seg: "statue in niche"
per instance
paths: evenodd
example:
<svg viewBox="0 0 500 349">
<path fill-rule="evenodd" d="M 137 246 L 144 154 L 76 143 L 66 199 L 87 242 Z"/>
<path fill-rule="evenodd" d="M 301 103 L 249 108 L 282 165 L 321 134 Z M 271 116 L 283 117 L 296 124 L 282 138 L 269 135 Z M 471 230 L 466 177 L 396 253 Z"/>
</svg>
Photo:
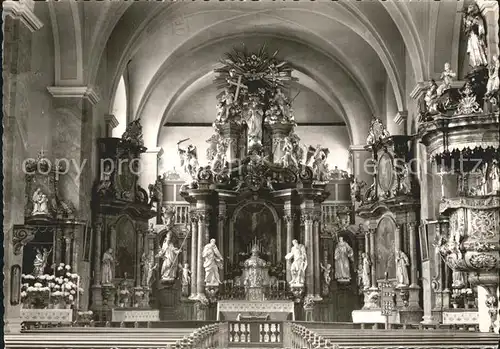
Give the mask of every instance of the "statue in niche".
<svg viewBox="0 0 500 349">
<path fill-rule="evenodd" d="M 498 162 L 494 159 L 490 164 L 489 166 L 488 173 L 488 180 L 490 181 L 491 185 L 491 191 L 488 192 L 488 194 L 495 194 L 500 191 L 500 171 Z"/>
<path fill-rule="evenodd" d="M 209 243 L 204 246 L 202 254 L 203 261 L 203 266 L 205 270 L 205 286 L 218 286 L 222 283 L 220 279 L 219 271 L 223 266 L 223 258 L 220 253 L 215 243 L 215 239 L 211 239 Z"/>
<path fill-rule="evenodd" d="M 48 257 L 49 255 L 52 251 L 52 249 L 48 250 L 46 249 L 48 248 L 43 248 L 43 251 L 41 251 L 37 248 L 36 250 L 37 254 L 36 253 L 35 259 L 33 263 L 33 276 L 37 277 L 43 275 L 48 261 Z"/>
<path fill-rule="evenodd" d="M 178 255 L 181 251 L 180 249 L 175 247 L 172 241 L 171 242 L 172 234 L 170 230 L 166 235 L 164 241 L 160 250 L 156 256 L 163 259 L 163 261 L 160 273 L 160 277 L 161 281 L 171 281 L 176 278 L 177 270 L 177 262 Z"/>
<path fill-rule="evenodd" d="M 350 282 L 351 278 L 350 269 L 350 260 L 353 261 L 353 251 L 347 242 L 344 241 L 343 237 L 339 237 L 339 240 L 335 249 L 334 255 L 335 265 L 335 277 L 337 281 L 342 283 L 346 283 Z"/>
<path fill-rule="evenodd" d="M 370 288 L 371 284 L 371 262 L 368 255 L 366 253 L 362 253 L 362 260 L 361 277 L 361 281 L 364 289 L 366 289 Z"/>
<path fill-rule="evenodd" d="M 182 286 L 189 286 L 191 283 L 191 273 L 188 262 L 183 265 L 179 265 L 179 267 L 182 271 L 182 281 L 181 279 Z"/>
<path fill-rule="evenodd" d="M 115 265 L 115 260 L 113 254 L 113 250 L 114 249 L 110 248 L 108 250 L 104 252 L 102 259 L 101 272 L 101 282 L 103 285 L 107 285 L 112 284 L 114 267 Z"/>
<path fill-rule="evenodd" d="M 464 14 L 464 31 L 467 38 L 467 52 L 469 60 L 469 65 L 474 68 L 487 65 L 486 46 L 487 48 L 486 39 L 486 33 L 484 20 L 476 3 L 469 5 Z"/>
<path fill-rule="evenodd" d="M 440 78 L 442 79 L 442 83 L 441 84 L 437 89 L 436 94 L 437 92 L 437 96 L 441 96 L 445 91 L 451 88 L 451 84 L 456 75 L 451 69 L 450 63 L 446 62 L 444 66 L 444 70 L 441 74 Z"/>
<path fill-rule="evenodd" d="M 401 171 L 398 176 L 399 188 L 398 188 L 400 193 L 405 194 L 410 194 L 412 190 L 411 179 L 409 168 L 408 164 L 404 163 L 402 167 Z"/>
<path fill-rule="evenodd" d="M 500 61 L 498 55 L 493 55 L 492 60 L 489 66 L 489 75 L 487 85 L 487 90 L 485 94 L 485 99 L 489 99 L 493 97 L 498 93 L 500 86 L 499 72 L 500 66 Z"/>
<path fill-rule="evenodd" d="M 48 199 L 46 194 L 39 188 L 37 188 L 34 193 L 32 197 L 33 207 L 32 215 L 34 216 L 39 215 L 47 215 L 49 214 L 48 203 Z"/>
<path fill-rule="evenodd" d="M 396 277 L 398 285 L 399 286 L 405 286 L 409 285 L 408 268 L 409 264 L 410 266 L 409 260 L 405 253 L 400 250 L 398 250 L 395 257 L 396 259 Z"/>
<path fill-rule="evenodd" d="M 197 154 L 197 148 L 191 144 L 185 149 L 181 149 L 180 144 L 190 139 L 189 138 L 181 140 L 177 144 L 179 157 L 180 157 L 181 166 L 186 174 L 190 176 L 193 181 L 196 180 L 197 171 L 199 167 L 198 159 Z"/>
<path fill-rule="evenodd" d="M 461 288 L 465 287 L 465 273 L 461 271 L 457 270 L 453 270 L 452 275 L 452 288 Z"/>
<path fill-rule="evenodd" d="M 141 261 L 142 271 L 141 285 L 143 286 L 147 286 L 149 287 L 154 268 L 154 253 L 152 250 L 148 253 L 144 252 L 141 257 Z"/>
<path fill-rule="evenodd" d="M 292 242 L 292 246 L 291 251 L 284 258 L 289 261 L 293 258 L 293 261 L 290 267 L 291 279 L 289 283 L 291 287 L 296 286 L 303 286 L 305 281 L 305 271 L 307 267 L 307 257 L 306 250 L 304 245 L 298 243 L 298 241 L 294 239 Z"/>
<path fill-rule="evenodd" d="M 264 114 L 262 108 L 262 104 L 258 96 L 250 96 L 248 106 L 245 112 L 246 117 L 245 118 L 248 128 L 248 148 L 250 149 L 255 146 L 262 146 L 262 123 Z"/>
</svg>

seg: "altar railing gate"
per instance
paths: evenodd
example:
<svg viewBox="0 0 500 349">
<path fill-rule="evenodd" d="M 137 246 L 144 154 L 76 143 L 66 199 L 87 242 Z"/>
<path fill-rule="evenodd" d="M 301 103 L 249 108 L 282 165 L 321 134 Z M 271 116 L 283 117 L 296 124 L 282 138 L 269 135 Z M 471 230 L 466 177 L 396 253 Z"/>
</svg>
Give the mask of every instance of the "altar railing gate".
<svg viewBox="0 0 500 349">
<path fill-rule="evenodd" d="M 247 320 L 243 321 L 228 321 L 228 334 L 229 348 L 236 348 L 240 347 L 247 348 L 253 347 L 258 348 L 264 348 L 269 347 L 273 348 L 282 346 L 283 342 L 283 322 L 277 321 L 251 320 Z"/>
</svg>

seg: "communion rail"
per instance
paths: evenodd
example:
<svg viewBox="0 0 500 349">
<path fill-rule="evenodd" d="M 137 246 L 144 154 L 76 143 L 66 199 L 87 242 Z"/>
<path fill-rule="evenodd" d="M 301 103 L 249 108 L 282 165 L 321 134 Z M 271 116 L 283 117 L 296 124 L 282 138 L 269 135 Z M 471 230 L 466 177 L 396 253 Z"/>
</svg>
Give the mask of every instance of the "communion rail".
<svg viewBox="0 0 500 349">
<path fill-rule="evenodd" d="M 396 349 L 404 348 L 409 349 L 417 348 L 434 349 L 461 349 L 497 349 L 499 342 L 499 334 L 489 333 L 482 333 L 463 331 L 429 330 L 370 330 L 327 328 L 325 323 L 318 326 L 311 322 L 310 328 L 294 323 L 284 323 L 284 348 L 293 349 L 314 349 L 318 348 L 327 349 Z"/>
<path fill-rule="evenodd" d="M 227 338 L 226 324 L 222 324 L 222 330 L 219 328 L 221 324 L 209 324 L 197 329 L 193 328 L 156 328 L 140 329 L 134 328 L 92 327 L 78 328 L 74 327 L 60 328 L 51 328 L 40 330 L 29 330 L 19 334 L 6 334 L 4 338 L 5 348 L 30 349 L 42 348 L 75 349 L 175 349 L 203 349 L 225 347 L 224 342 Z"/>
</svg>

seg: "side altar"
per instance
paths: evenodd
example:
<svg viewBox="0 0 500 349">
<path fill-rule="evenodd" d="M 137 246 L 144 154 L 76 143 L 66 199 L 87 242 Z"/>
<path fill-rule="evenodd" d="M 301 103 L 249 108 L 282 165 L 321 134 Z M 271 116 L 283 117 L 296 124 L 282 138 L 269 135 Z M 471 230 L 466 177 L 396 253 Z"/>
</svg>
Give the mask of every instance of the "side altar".
<svg viewBox="0 0 500 349">
<path fill-rule="evenodd" d="M 217 97 L 216 118 L 213 124 L 214 133 L 208 141 L 207 162 L 203 164 L 195 146 L 182 144 L 188 140 L 179 141 L 178 148 L 182 169 L 187 179 L 173 196 L 184 198 L 190 216 L 184 225 L 186 235 L 178 234 L 172 228 L 173 245 L 171 250 L 178 254 L 177 260 L 183 263 L 172 263 L 173 272 L 167 268 L 159 274 L 160 280 L 169 275 L 178 275 L 182 285 L 162 282 L 158 291 L 159 309 L 178 309 L 175 300 L 167 296 L 175 293 L 176 286 L 182 288 L 181 305 L 183 317 L 201 320 L 217 318 L 222 312 L 227 317 L 277 316 L 302 318 L 320 302 L 326 315 L 335 308 L 337 286 L 345 288 L 344 297 L 352 297 L 351 304 L 358 302 L 359 296 L 351 290 L 351 280 L 356 280 L 353 255 L 343 254 L 341 258 L 349 275 L 341 282 L 332 277 L 333 251 L 329 251 L 337 232 L 343 231 L 348 239 L 343 244 L 354 246 L 356 238 L 346 230 L 352 222 L 352 205 L 349 199 L 340 206 L 323 211 L 322 204 L 329 194 L 327 189 L 330 179 L 343 177 L 349 190 L 348 176 L 337 169 L 329 171 L 326 161 L 330 151 L 320 145 L 305 146 L 295 132 L 296 125 L 289 90 L 289 82 L 293 80 L 288 63 L 268 54 L 265 47 L 253 53 L 244 47 L 226 55 L 214 81 L 221 92 Z M 163 192 L 162 210 L 171 212 L 169 197 L 172 187 L 162 178 Z M 335 231 L 322 233 L 324 219 L 328 216 L 329 224 L 339 227 Z M 257 302 L 262 309 L 278 307 L 276 311 L 255 310 Z"/>
</svg>

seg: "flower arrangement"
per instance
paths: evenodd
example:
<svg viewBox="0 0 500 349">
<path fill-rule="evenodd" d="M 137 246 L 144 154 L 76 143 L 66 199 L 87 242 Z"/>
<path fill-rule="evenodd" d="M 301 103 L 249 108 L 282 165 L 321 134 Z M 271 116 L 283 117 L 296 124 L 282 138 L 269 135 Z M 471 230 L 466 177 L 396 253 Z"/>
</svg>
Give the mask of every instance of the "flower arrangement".
<svg viewBox="0 0 500 349">
<path fill-rule="evenodd" d="M 134 307 L 139 307 L 139 304 L 141 304 L 143 300 L 145 293 L 144 291 L 140 289 L 136 289 L 134 293 Z"/>
<path fill-rule="evenodd" d="M 77 297 L 77 292 L 83 293 L 83 289 L 79 288 L 77 284 L 79 277 L 76 273 L 71 273 L 71 266 L 61 263 L 54 267 L 54 274 L 50 275 L 46 274 L 38 276 L 28 275 L 23 274 L 22 279 L 21 298 L 23 303 L 26 308 L 45 308 L 50 306 L 55 307 L 60 307 L 62 306 L 67 308 L 73 306 Z"/>
</svg>

